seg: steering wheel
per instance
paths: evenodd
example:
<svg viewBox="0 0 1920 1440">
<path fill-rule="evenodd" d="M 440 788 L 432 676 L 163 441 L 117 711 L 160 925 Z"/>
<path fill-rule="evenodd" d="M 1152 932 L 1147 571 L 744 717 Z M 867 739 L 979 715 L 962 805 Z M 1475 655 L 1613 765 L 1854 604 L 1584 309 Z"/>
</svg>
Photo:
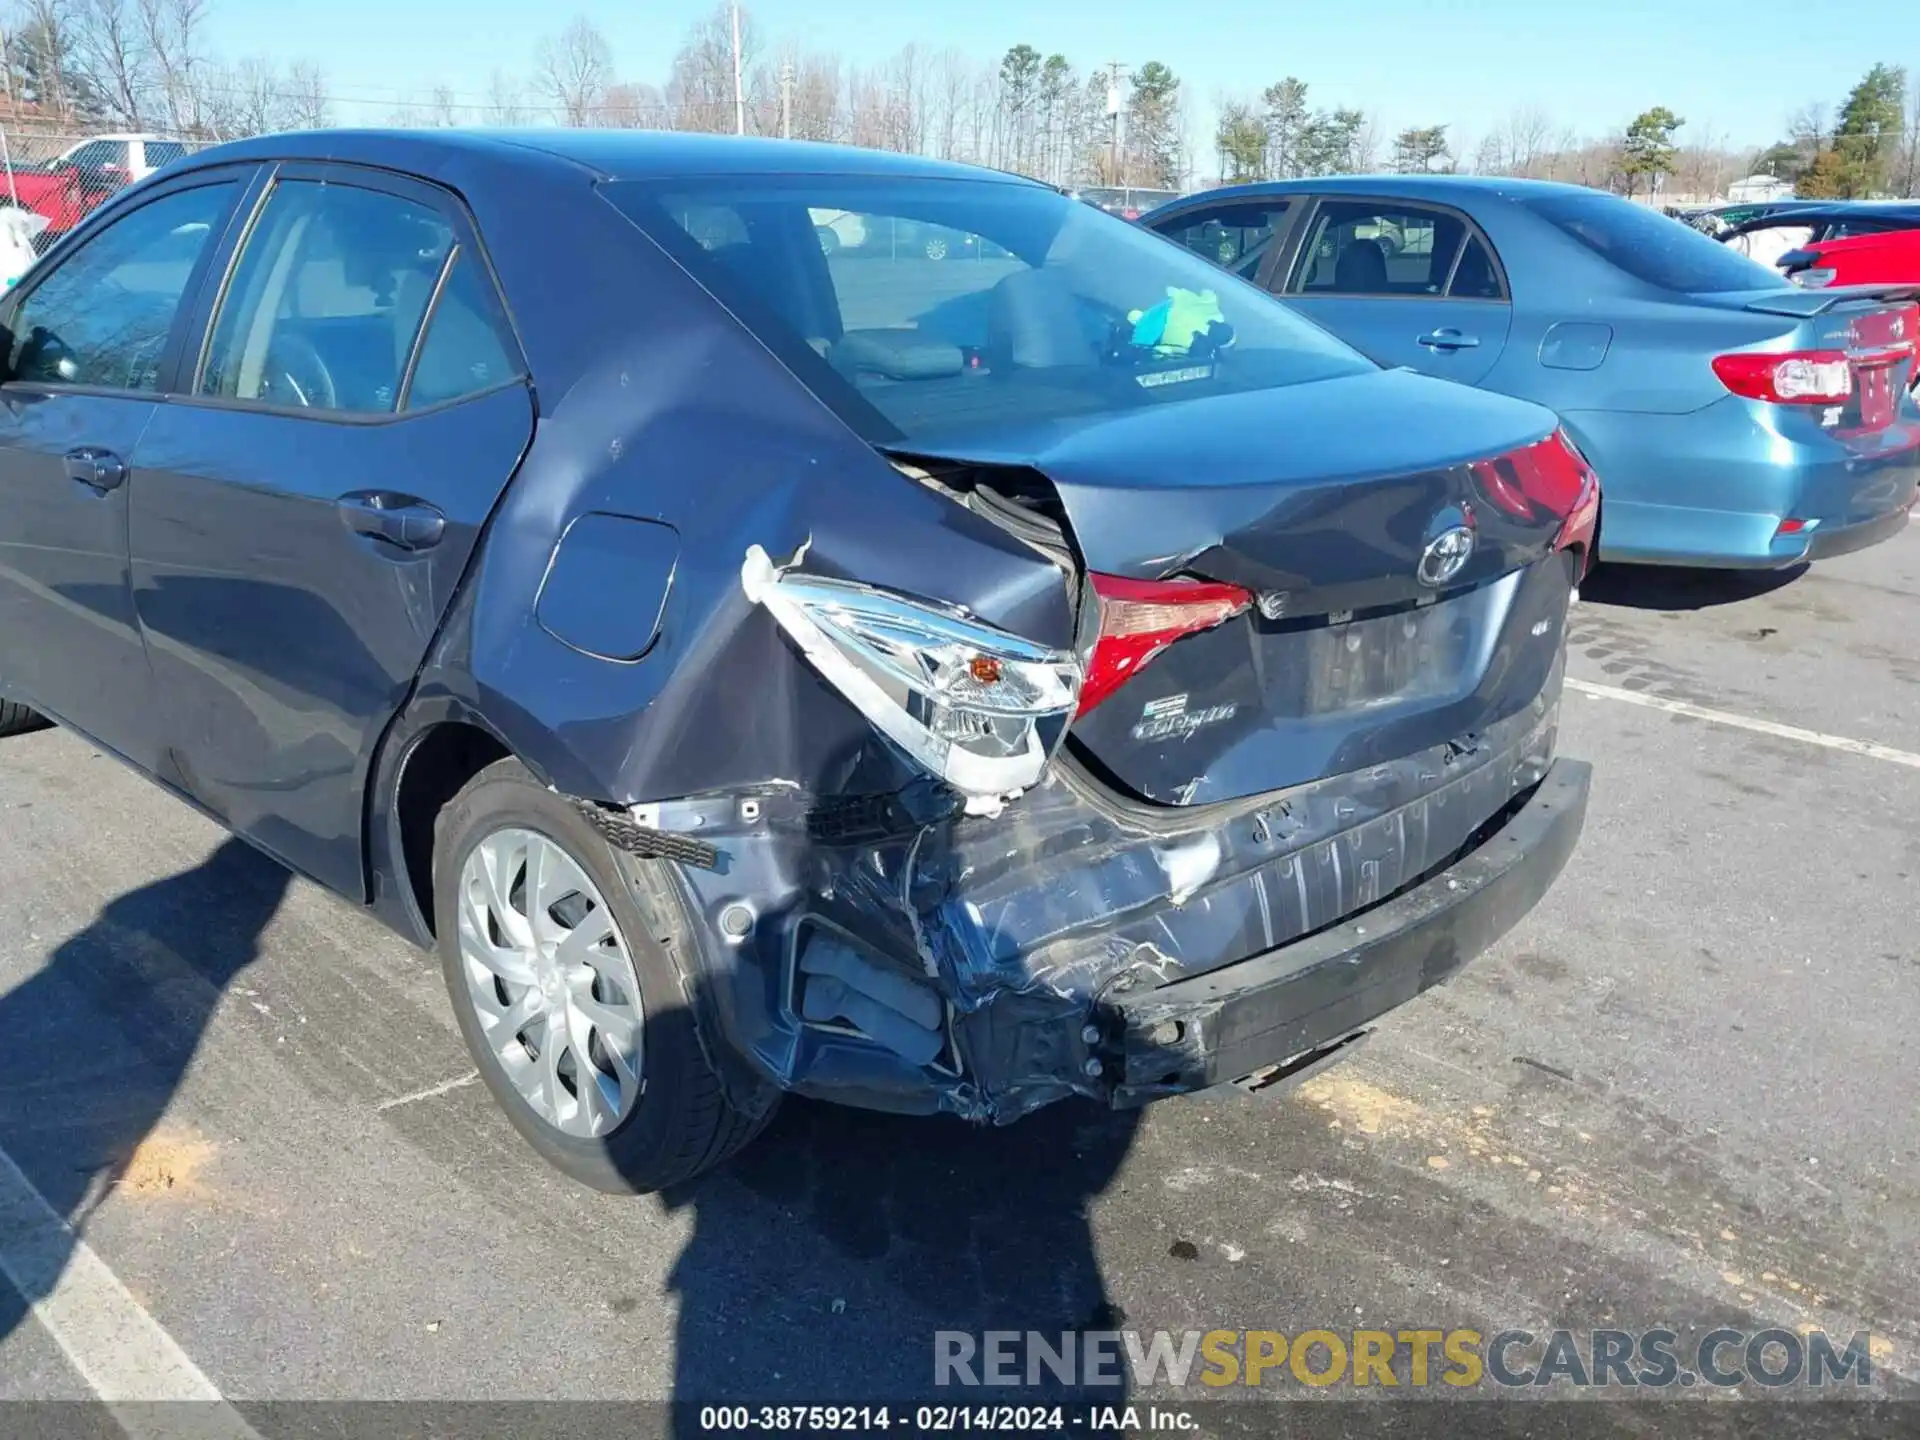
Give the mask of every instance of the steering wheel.
<svg viewBox="0 0 1920 1440">
<path fill-rule="evenodd" d="M 276 336 L 266 365 L 258 398 L 280 404 L 290 404 L 305 408 L 338 409 L 338 398 L 335 383 L 327 364 L 314 345 L 295 331 Z"/>
</svg>

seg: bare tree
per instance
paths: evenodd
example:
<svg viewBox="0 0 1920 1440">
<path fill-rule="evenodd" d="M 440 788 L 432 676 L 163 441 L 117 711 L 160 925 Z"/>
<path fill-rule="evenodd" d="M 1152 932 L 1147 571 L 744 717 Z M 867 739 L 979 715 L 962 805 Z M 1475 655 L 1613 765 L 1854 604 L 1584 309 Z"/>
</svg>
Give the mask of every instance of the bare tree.
<svg viewBox="0 0 1920 1440">
<path fill-rule="evenodd" d="M 839 99 L 842 84 L 840 59 L 835 55 L 806 55 L 795 60 L 790 103 L 790 124 L 793 138 L 826 141 L 838 138 L 842 133 Z"/>
<path fill-rule="evenodd" d="M 324 73 L 312 61 L 295 61 L 287 67 L 284 83 L 283 105 L 286 122 L 290 127 L 309 129 L 324 128 L 331 124 L 331 105 L 329 89 Z"/>
<path fill-rule="evenodd" d="M 642 83 L 621 82 L 610 86 L 593 119 L 593 124 L 610 128 L 636 129 L 669 128 L 671 119 L 670 110 L 659 87 Z"/>
<path fill-rule="evenodd" d="M 207 62 L 200 48 L 200 31 L 208 0 L 135 0 L 141 35 L 148 52 L 154 80 L 158 85 L 167 123 L 175 132 L 188 133 L 201 128 L 202 117 L 198 112 L 197 73 Z"/>
<path fill-rule="evenodd" d="M 95 93 L 107 118 L 129 129 L 140 129 L 146 118 L 148 100 L 154 88 L 151 56 L 144 38 L 141 18 L 130 0 L 82 0 L 70 11 L 75 73 Z"/>
<path fill-rule="evenodd" d="M 1535 105 L 1513 111 L 1503 125 L 1503 143 L 1506 153 L 1505 167 L 1512 175 L 1536 178 L 1542 160 L 1550 145 L 1552 122 L 1547 113 Z"/>
<path fill-rule="evenodd" d="M 731 11 L 724 3 L 689 27 L 672 59 L 665 100 L 674 112 L 674 126 L 679 129 L 730 133 L 734 128 L 734 62 Z M 760 52 L 759 32 L 750 15 L 743 13 L 740 18 L 740 62 L 743 73 L 753 68 Z"/>
<path fill-rule="evenodd" d="M 439 128 L 453 128 L 463 123 L 464 113 L 451 88 L 443 84 L 433 86 L 425 111 L 425 124 Z"/>
<path fill-rule="evenodd" d="M 520 84 L 504 71 L 496 69 L 491 75 L 486 100 L 482 113 L 487 123 L 507 127 L 527 124 L 528 117 Z"/>
<path fill-rule="evenodd" d="M 567 125 L 580 126 L 589 124 L 613 81 L 612 50 L 603 34 L 582 15 L 573 19 L 559 35 L 542 40 L 535 53 L 535 87 L 559 108 Z"/>
<path fill-rule="evenodd" d="M 932 110 L 930 144 L 934 154 L 943 159 L 958 159 L 964 115 L 971 81 L 969 62 L 963 53 L 952 47 L 940 52 L 933 62 L 930 83 L 932 94 Z"/>
</svg>

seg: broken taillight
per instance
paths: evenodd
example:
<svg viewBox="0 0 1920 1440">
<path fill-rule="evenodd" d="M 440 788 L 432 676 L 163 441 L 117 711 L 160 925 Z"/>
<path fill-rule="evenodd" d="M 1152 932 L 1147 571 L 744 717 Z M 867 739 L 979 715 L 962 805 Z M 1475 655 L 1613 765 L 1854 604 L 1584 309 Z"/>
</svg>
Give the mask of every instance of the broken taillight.
<svg viewBox="0 0 1920 1440">
<path fill-rule="evenodd" d="M 1092 572 L 1089 578 L 1099 601 L 1100 629 L 1080 692 L 1078 715 L 1086 714 L 1123 685 L 1176 640 L 1213 628 L 1250 608 L 1254 595 L 1237 585 L 1186 579 L 1144 581 Z"/>
<path fill-rule="evenodd" d="M 776 565 L 758 545 L 749 548 L 740 579 L 748 600 L 763 605 L 816 669 L 879 730 L 922 766 L 967 796 L 970 808 L 993 809 L 999 798 L 1018 792 L 1039 780 L 1081 693 L 1078 658 L 1011 634 L 953 606 L 854 582 L 816 576 Z"/>
</svg>

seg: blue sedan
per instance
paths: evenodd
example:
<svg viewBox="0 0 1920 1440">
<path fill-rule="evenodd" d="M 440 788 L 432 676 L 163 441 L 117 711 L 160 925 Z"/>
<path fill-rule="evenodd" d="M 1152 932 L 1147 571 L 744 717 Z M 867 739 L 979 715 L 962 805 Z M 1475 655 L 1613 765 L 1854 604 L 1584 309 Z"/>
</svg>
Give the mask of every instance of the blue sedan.
<svg viewBox="0 0 1920 1440">
<path fill-rule="evenodd" d="M 1380 367 L 1278 303 L 1120 219 L 1029 180 L 909 156 L 747 138 L 546 129 L 521 134 L 353 131 L 259 137 L 197 153 L 104 204 L 0 301 L 0 737 L 53 718 L 267 853 L 439 955 L 453 1014 L 481 1078 L 526 1140 L 567 1175 L 613 1192 L 679 1185 L 751 1140 L 783 1094 L 1002 1124 L 1075 1094 L 1120 1108 L 1243 1080 L 1255 1091 L 1345 1055 L 1377 1018 L 1445 979 L 1519 920 L 1562 871 L 1582 828 L 1590 769 L 1555 754 L 1569 601 L 1591 551 L 1598 484 L 1548 409 Z M 230 954 L 258 923 L 209 913 Z"/>
<path fill-rule="evenodd" d="M 1603 491 L 1600 559 L 1744 568 L 1777 567 L 1855 550 L 1887 538 L 1905 524 L 1920 473 L 1920 410 L 1908 394 L 1920 356 L 1920 287 L 1808 291 L 1658 212 L 1584 187 L 1501 179 L 1436 176 L 1312 179 L 1216 189 L 1155 211 L 1140 222 L 1265 288 L 1376 360 L 1552 406 L 1599 472 Z"/>
</svg>

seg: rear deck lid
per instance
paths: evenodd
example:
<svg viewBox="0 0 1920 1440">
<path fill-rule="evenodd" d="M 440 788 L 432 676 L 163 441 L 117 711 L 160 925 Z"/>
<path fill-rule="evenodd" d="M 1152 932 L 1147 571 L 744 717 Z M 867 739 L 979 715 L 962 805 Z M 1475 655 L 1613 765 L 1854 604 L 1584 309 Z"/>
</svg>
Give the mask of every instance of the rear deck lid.
<svg viewBox="0 0 1920 1440">
<path fill-rule="evenodd" d="M 1104 688 L 1093 686 L 1071 733 L 1084 756 L 1127 792 L 1167 805 L 1199 804 L 1278 789 L 1471 737 L 1536 700 L 1554 668 L 1576 561 L 1560 553 L 1586 470 L 1562 445 L 1553 415 L 1534 406 L 1401 371 L 1372 371 L 1269 392 L 1198 399 L 1191 404 L 1071 421 L 980 440 L 938 459 L 1035 471 L 1050 481 L 1108 627 L 1127 597 L 1181 599 L 1181 585 L 1203 602 L 1237 586 L 1244 603 L 1215 608 L 1209 627 L 1170 640 Z"/>
</svg>

